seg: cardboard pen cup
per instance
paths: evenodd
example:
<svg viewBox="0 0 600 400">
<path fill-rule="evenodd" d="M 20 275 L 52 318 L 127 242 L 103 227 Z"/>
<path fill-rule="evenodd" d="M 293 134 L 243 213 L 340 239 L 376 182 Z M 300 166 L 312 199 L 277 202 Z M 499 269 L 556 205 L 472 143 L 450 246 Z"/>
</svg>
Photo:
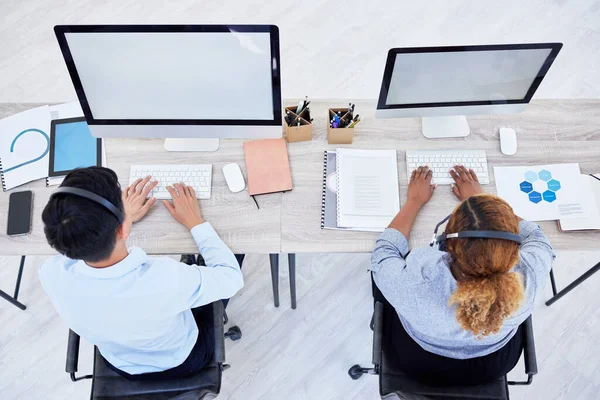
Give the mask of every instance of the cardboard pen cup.
<svg viewBox="0 0 600 400">
<path fill-rule="evenodd" d="M 294 111 L 297 107 L 285 107 L 286 116 L 289 110 L 290 114 L 294 119 L 295 125 L 289 126 L 284 121 L 285 134 L 289 143 L 296 142 L 304 141 L 308 141 L 312 140 L 312 123 L 301 117 L 297 119 L 297 115 Z M 297 121 L 299 121 L 301 125 L 297 126 Z"/>
<path fill-rule="evenodd" d="M 327 123 L 328 144 L 352 144 L 353 140 L 354 132 L 354 128 L 332 128 L 330 124 L 331 120 L 333 119 L 334 115 L 339 115 L 340 111 L 342 114 L 341 119 L 348 118 L 348 108 L 329 108 L 329 117 Z"/>
</svg>

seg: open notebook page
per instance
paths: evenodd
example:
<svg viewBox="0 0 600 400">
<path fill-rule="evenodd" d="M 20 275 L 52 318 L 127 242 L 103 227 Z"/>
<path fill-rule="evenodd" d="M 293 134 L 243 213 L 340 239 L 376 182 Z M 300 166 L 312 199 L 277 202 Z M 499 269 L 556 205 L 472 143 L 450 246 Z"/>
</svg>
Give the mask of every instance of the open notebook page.
<svg viewBox="0 0 600 400">
<path fill-rule="evenodd" d="M 385 228 L 397 213 L 399 209 L 399 195 L 396 150 L 371 150 L 337 149 L 338 181 L 338 227 L 358 227 Z"/>
</svg>

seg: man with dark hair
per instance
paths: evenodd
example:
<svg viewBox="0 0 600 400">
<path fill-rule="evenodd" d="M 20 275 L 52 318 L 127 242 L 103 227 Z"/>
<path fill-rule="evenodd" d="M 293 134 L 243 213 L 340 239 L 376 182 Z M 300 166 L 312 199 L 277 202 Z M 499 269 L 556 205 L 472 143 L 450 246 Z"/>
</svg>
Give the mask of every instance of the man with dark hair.
<svg viewBox="0 0 600 400">
<path fill-rule="evenodd" d="M 202 369 L 209 361 L 214 350 L 211 307 L 200 307 L 221 299 L 228 299 L 243 287 L 243 278 L 238 261 L 232 252 L 222 241 L 209 223 L 203 220 L 194 189 L 180 183 L 168 188 L 174 202 L 162 201 L 172 217 L 190 230 L 206 266 L 190 265 L 164 257 L 151 258 L 139 247 L 127 248 L 126 242 L 133 224 L 143 218 L 156 202 L 155 198 L 145 199 L 157 182 L 150 182 L 151 177 L 136 181 L 122 192 L 115 172 L 107 168 L 91 167 L 72 171 L 63 182 L 60 188 L 73 188 L 85 191 L 82 195 L 60 192 L 51 197 L 42 214 L 45 234 L 49 244 L 61 254 L 44 261 L 39 271 L 41 282 L 59 314 L 71 329 L 96 346 L 111 367 L 124 376 L 135 379 L 180 378 Z M 90 199 L 85 193 L 100 196 L 107 204 Z"/>
</svg>

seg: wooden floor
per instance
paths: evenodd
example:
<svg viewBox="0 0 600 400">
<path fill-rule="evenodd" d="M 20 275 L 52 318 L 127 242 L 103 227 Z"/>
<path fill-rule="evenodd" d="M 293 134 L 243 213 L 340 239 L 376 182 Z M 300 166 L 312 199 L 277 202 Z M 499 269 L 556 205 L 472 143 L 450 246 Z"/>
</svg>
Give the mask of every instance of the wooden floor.
<svg viewBox="0 0 600 400">
<path fill-rule="evenodd" d="M 56 102 L 76 99 L 51 28 L 56 24 L 89 23 L 275 23 L 281 28 L 283 97 L 344 98 L 377 98 L 387 49 L 394 47 L 548 41 L 562 41 L 564 48 L 537 93 L 536 98 L 596 98 L 600 96 L 600 27 L 600 0 L 509 0 L 503 1 L 435 0 L 431 1 L 349 0 L 342 4 L 331 0 L 311 0 L 299 3 L 258 0 L 184 0 L 172 1 L 146 0 L 0 0 L 0 102 Z M 370 363 L 371 334 L 368 325 L 372 310 L 367 266 L 369 255 L 298 255 L 298 310 L 290 310 L 286 263 L 282 262 L 281 307 L 273 308 L 267 256 L 248 255 L 245 264 L 246 287 L 230 302 L 229 319 L 243 328 L 243 340 L 227 344 L 227 358 L 233 367 L 225 373 L 221 399 L 266 400 L 377 399 L 377 377 L 369 376 L 351 382 L 346 370 L 355 363 Z M 20 298 L 29 308 L 23 312 L 0 300 L 0 400 L 58 399 L 88 399 L 90 381 L 71 383 L 64 371 L 67 330 L 40 287 L 36 269 L 43 258 L 31 257 L 27 261 Z M 600 273 L 550 308 L 540 304 L 533 315 L 540 372 L 532 386 L 511 388 L 513 399 L 599 399 L 600 384 Z M 560 287 L 600 260 L 600 253 L 561 252 L 554 268 Z M 18 267 L 18 258 L 0 258 L 0 288 L 11 293 Z M 90 373 L 92 349 L 86 342 L 81 347 L 80 373 Z"/>
<path fill-rule="evenodd" d="M 267 255 L 248 255 L 244 264 L 245 288 L 231 301 L 228 311 L 231 323 L 239 325 L 243 332 L 243 339 L 237 342 L 226 341 L 227 361 L 233 365 L 224 374 L 222 399 L 256 400 L 287 399 L 291 400 L 350 399 L 365 400 L 378 398 L 377 378 L 369 375 L 353 382 L 347 375 L 348 368 L 355 363 L 370 365 L 372 340 L 368 324 L 373 310 L 367 268 L 369 255 L 353 255 L 299 254 L 297 260 L 298 309 L 291 311 L 286 261 L 281 264 L 281 307 L 273 307 Z M 67 329 L 55 312 L 48 298 L 42 290 L 37 275 L 37 268 L 43 257 L 31 257 L 27 260 L 20 298 L 29 308 L 21 311 L 0 300 L 0 396 L 1 400 L 60 399 L 84 399 L 89 397 L 90 381 L 72 382 L 64 371 Z M 534 314 L 534 325 L 540 372 L 531 387 L 512 387 L 511 392 L 512 399 L 597 399 L 600 388 L 600 303 L 597 294 L 600 290 L 600 273 L 551 307 L 539 304 Z M 561 252 L 554 267 L 559 286 L 566 284 L 600 258 L 600 252 L 590 253 Z M 18 268 L 18 257 L 0 258 L 0 288 L 11 293 Z M 92 347 L 84 342 L 80 351 L 80 373 L 91 373 Z M 523 366 L 518 366 L 511 378 L 522 377 Z M 548 286 L 545 299 L 551 295 Z"/>
</svg>

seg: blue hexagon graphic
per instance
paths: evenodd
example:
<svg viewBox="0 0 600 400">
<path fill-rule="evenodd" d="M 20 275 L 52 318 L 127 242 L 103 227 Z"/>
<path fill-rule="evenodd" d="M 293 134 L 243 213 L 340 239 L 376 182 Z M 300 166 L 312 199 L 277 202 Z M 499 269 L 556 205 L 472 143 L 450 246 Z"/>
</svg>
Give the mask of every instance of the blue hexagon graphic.
<svg viewBox="0 0 600 400">
<path fill-rule="evenodd" d="M 520 190 L 526 193 L 528 193 L 532 191 L 533 189 L 533 187 L 531 183 L 527 181 L 523 181 L 525 182 L 520 183 Z"/>
<path fill-rule="evenodd" d="M 536 172 L 532 171 L 527 171 L 525 174 L 525 180 L 532 183 L 536 181 L 538 177 L 538 175 Z"/>
<path fill-rule="evenodd" d="M 545 201 L 550 203 L 556 200 L 556 194 L 554 191 L 548 190 L 544 192 L 542 196 Z"/>
<path fill-rule="evenodd" d="M 542 201 L 542 196 L 539 192 L 535 191 L 532 191 L 528 196 L 530 201 L 537 204 L 538 203 Z"/>
<path fill-rule="evenodd" d="M 551 172 L 546 170 L 541 170 L 538 175 L 541 180 L 545 181 L 549 181 L 552 177 Z"/>
<path fill-rule="evenodd" d="M 547 184 L 548 185 L 548 189 L 555 192 L 559 190 L 561 187 L 561 186 L 560 182 L 554 179 L 550 180 Z"/>
</svg>

